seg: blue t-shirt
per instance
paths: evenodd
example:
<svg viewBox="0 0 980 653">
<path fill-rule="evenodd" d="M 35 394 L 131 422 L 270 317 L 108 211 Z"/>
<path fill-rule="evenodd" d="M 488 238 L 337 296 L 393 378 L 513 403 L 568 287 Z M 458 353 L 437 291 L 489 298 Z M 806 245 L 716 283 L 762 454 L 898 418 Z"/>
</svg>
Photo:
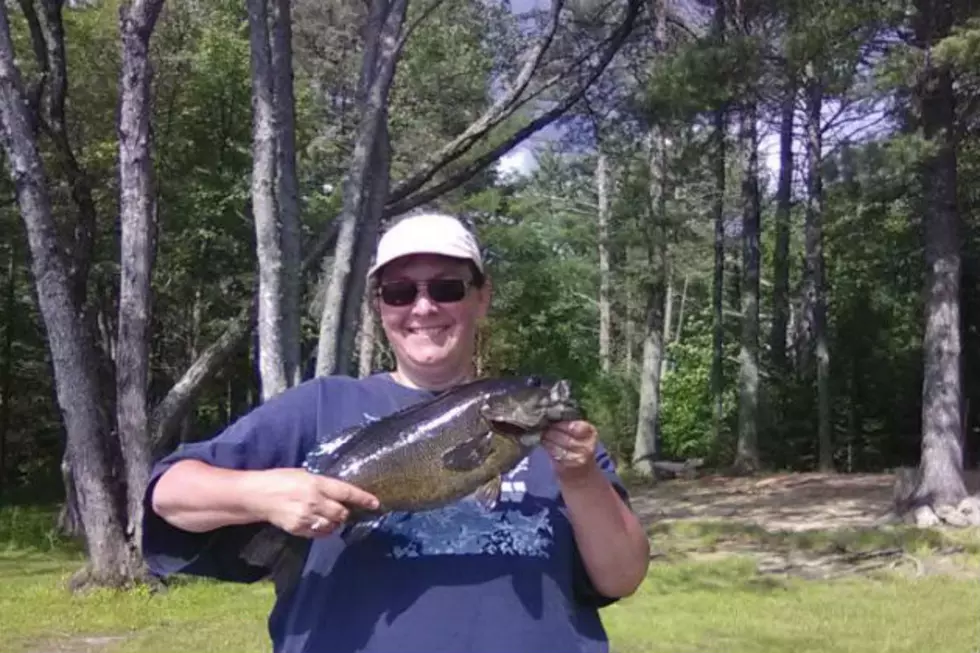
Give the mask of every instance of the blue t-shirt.
<svg viewBox="0 0 980 653">
<path fill-rule="evenodd" d="M 582 564 L 550 461 L 544 450 L 537 448 L 503 479 L 501 498 L 491 512 L 468 498 L 440 510 L 393 514 L 363 540 L 347 545 L 336 534 L 313 541 L 300 581 L 278 597 L 268 623 L 275 653 L 606 653 L 609 645 L 597 609 L 613 601 L 596 592 Z M 236 555 L 239 548 L 261 525 L 229 526 L 204 534 L 186 532 L 169 524 L 153 512 L 148 500 L 159 476 L 177 460 L 192 458 L 226 468 L 253 469 L 300 466 L 315 443 L 348 428 L 383 416 L 434 395 L 398 384 L 386 373 L 359 379 L 337 376 L 316 378 L 272 398 L 210 440 L 183 445 L 155 466 L 147 493 L 144 527 L 144 553 L 151 569 L 162 575 L 179 572 L 249 583 L 264 578 L 264 571 L 247 565 Z M 624 499 L 628 497 L 605 450 L 597 453 L 599 464 Z"/>
</svg>

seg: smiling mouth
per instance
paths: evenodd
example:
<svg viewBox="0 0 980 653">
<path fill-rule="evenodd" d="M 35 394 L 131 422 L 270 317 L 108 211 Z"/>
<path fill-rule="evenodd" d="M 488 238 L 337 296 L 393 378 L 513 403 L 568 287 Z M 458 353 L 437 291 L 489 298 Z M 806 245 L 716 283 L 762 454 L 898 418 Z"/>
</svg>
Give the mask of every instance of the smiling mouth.
<svg viewBox="0 0 980 653">
<path fill-rule="evenodd" d="M 434 326 L 432 327 L 416 327 L 407 329 L 410 333 L 419 335 L 436 336 L 441 334 L 448 330 L 449 326 Z"/>
</svg>

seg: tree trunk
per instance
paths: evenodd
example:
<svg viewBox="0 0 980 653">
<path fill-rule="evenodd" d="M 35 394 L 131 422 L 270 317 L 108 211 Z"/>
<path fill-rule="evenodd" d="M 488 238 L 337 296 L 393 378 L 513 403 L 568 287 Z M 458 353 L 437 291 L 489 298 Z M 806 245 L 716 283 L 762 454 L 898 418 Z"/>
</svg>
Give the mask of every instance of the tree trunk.
<svg viewBox="0 0 980 653">
<path fill-rule="evenodd" d="M 634 358 L 636 323 L 635 317 L 637 312 L 636 297 L 633 291 L 633 284 L 626 284 L 625 293 L 625 321 L 623 333 L 623 353 L 624 357 L 623 364 L 626 375 L 632 378 L 634 367 Z M 632 269 L 632 261 L 636 258 L 633 254 L 634 248 L 628 245 L 625 253 L 627 269 Z"/>
<path fill-rule="evenodd" d="M 372 310 L 371 297 L 365 293 L 362 302 L 362 309 L 360 321 L 358 375 L 362 378 L 371 374 L 373 366 L 376 340 L 376 321 Z"/>
<path fill-rule="evenodd" d="M 373 241 L 378 224 L 370 214 L 372 187 L 371 176 L 379 171 L 374 165 L 381 150 L 378 140 L 385 140 L 386 112 L 389 93 L 404 41 L 402 33 L 408 0 L 375 0 L 372 9 L 362 68 L 362 80 L 365 91 L 358 131 L 350 166 L 344 182 L 343 210 L 338 218 L 339 230 L 321 315 L 316 370 L 318 377 L 344 371 L 350 363 L 350 344 L 353 340 L 353 333 L 345 338 L 342 331 L 354 325 L 344 323 L 345 316 L 356 315 L 360 305 L 361 295 L 350 292 L 358 287 L 363 291 L 363 274 L 358 274 L 357 266 L 366 269 L 367 261 L 362 257 L 359 266 L 357 259 L 358 241 L 366 237 Z M 353 308 L 348 308 L 348 302 L 356 302 Z"/>
<path fill-rule="evenodd" d="M 667 201 L 669 184 L 667 164 L 666 139 L 664 131 L 656 129 L 650 131 L 649 144 L 650 195 L 651 219 L 647 231 L 648 258 L 654 278 L 648 285 L 639 403 L 634 447 L 633 466 L 638 473 L 648 476 L 654 475 L 654 463 L 659 453 L 659 420 L 661 375 L 665 344 L 665 309 L 666 297 L 665 289 L 668 270 L 667 233 Z M 660 131 L 659 138 L 655 138 L 655 131 Z"/>
<path fill-rule="evenodd" d="M 720 442 L 724 417 L 723 395 L 724 387 L 724 293 L 725 247 L 724 206 L 726 162 L 726 113 L 724 109 L 718 109 L 715 114 L 714 136 L 715 140 L 714 160 L 715 186 L 713 206 L 714 236 L 714 261 L 712 299 L 713 331 L 712 352 L 711 387 L 714 407 L 713 414 L 713 433 L 715 443 Z"/>
<path fill-rule="evenodd" d="M 714 144 L 713 151 L 714 193 L 712 212 L 714 227 L 714 260 L 712 298 L 713 331 L 712 348 L 711 389 L 713 401 L 713 437 L 715 444 L 720 443 L 724 416 L 723 394 L 724 376 L 724 279 L 725 257 L 724 202 L 726 188 L 726 154 L 727 108 L 724 102 L 714 111 L 713 130 Z M 725 2 L 717 2 L 713 20 L 713 37 L 723 45 L 725 37 Z"/>
<path fill-rule="evenodd" d="M 682 290 L 678 314 L 677 327 L 674 332 L 673 342 L 678 344 L 681 340 L 683 330 L 684 322 L 687 292 L 690 279 L 688 275 L 685 275 Z"/>
<path fill-rule="evenodd" d="M 662 346 L 663 351 L 661 356 L 659 380 L 663 379 L 666 372 L 666 368 L 668 360 L 667 351 L 669 343 L 672 341 L 672 335 L 671 326 L 673 321 L 674 303 L 673 270 L 669 267 L 665 272 L 667 279 L 665 289 L 665 301 Z"/>
<path fill-rule="evenodd" d="M 39 307 L 45 327 L 54 375 L 57 398 L 66 429 L 67 443 L 78 491 L 79 507 L 87 542 L 90 566 L 76 580 L 113 585 L 124 584 L 129 578 L 133 558 L 128 550 L 119 507 L 113 499 L 111 472 L 106 457 L 107 429 L 100 412 L 94 351 L 73 301 L 67 264 L 63 256 L 51 210 L 43 164 L 32 132 L 27 100 L 20 74 L 15 65 L 6 6 L 0 4 L 0 120 L 3 126 L 3 143 L 22 218 L 26 228 Z"/>
<path fill-rule="evenodd" d="M 352 270 L 348 278 L 348 286 L 345 294 L 344 313 L 337 356 L 339 362 L 338 373 L 348 374 L 353 365 L 355 336 L 359 328 L 360 312 L 366 289 L 366 275 L 378 241 L 381 228 L 381 218 L 389 189 L 390 151 L 387 110 L 385 110 L 381 119 L 374 157 L 373 172 L 369 181 L 368 193 L 364 206 L 363 222 L 357 232 Z"/>
<path fill-rule="evenodd" d="M 121 6 L 120 27 L 122 42 L 122 68 L 120 77 L 119 140 L 120 215 L 121 233 L 119 321 L 116 363 L 117 395 L 117 426 L 126 474 L 128 529 L 134 547 L 140 549 L 143 502 L 152 462 L 150 451 L 148 423 L 149 344 L 152 269 L 156 251 L 156 213 L 150 123 L 152 109 L 150 93 L 152 72 L 149 57 L 149 42 L 164 0 L 138 0 Z"/>
<path fill-rule="evenodd" d="M 295 128 L 295 103 L 293 86 L 291 0 L 273 0 L 273 37 L 271 42 L 277 154 L 276 171 L 277 204 L 281 226 L 281 320 L 281 345 L 287 385 L 292 386 L 302 381 L 300 300 L 301 294 L 301 236 L 300 209 L 296 161 Z"/>
<path fill-rule="evenodd" d="M 782 103 L 780 127 L 780 162 L 775 215 L 775 248 L 773 254 L 773 296 L 772 321 L 770 337 L 770 351 L 774 370 L 779 377 L 785 378 L 788 367 L 786 349 L 789 308 L 789 268 L 790 219 L 792 196 L 792 187 L 794 158 L 792 150 L 796 92 L 795 80 L 789 79 Z"/>
<path fill-rule="evenodd" d="M 67 261 L 72 296 L 78 311 L 82 312 L 86 304 L 88 278 L 93 256 L 97 216 L 91 181 L 79 163 L 70 144 L 65 110 L 68 86 L 66 57 L 62 16 L 63 0 L 21 0 L 20 4 L 29 26 L 34 50 L 38 65 L 38 78 L 35 89 L 31 93 L 37 113 L 37 124 L 50 138 L 54 147 L 56 165 L 67 178 L 73 200 L 78 209 L 77 219 L 73 227 L 71 244 Z"/>
<path fill-rule="evenodd" d="M 653 462 L 658 458 L 658 434 L 660 369 L 663 352 L 663 296 L 661 284 L 654 282 L 648 285 L 648 300 L 644 330 L 643 352 L 640 374 L 640 389 L 633 457 L 632 461 L 634 470 L 641 475 L 653 476 L 654 472 Z"/>
<path fill-rule="evenodd" d="M 4 296 L 4 338 L 2 348 L 2 368 L 0 368 L 0 498 L 2 498 L 5 487 L 7 465 L 6 460 L 8 434 L 10 429 L 13 367 L 12 361 L 15 321 L 16 275 L 17 269 L 15 257 L 16 247 L 12 241 L 8 248 L 7 280 Z"/>
<path fill-rule="evenodd" d="M 812 308 L 806 313 L 812 316 L 812 341 L 815 353 L 818 413 L 818 470 L 828 472 L 833 470 L 833 450 L 829 390 L 829 350 L 827 340 L 826 309 L 822 228 L 823 218 L 822 155 L 822 134 L 821 123 L 822 101 L 822 83 L 811 68 L 811 74 L 807 84 L 807 201 L 805 223 L 805 297 Z"/>
<path fill-rule="evenodd" d="M 609 182 L 608 157 L 601 150 L 598 154 L 595 173 L 598 202 L 598 232 L 599 282 L 599 354 L 600 368 L 604 373 L 608 373 L 610 369 L 610 337 L 611 321 L 610 298 L 610 270 L 608 246 L 609 232 Z"/>
<path fill-rule="evenodd" d="M 74 474 L 67 450 L 63 453 L 60 465 L 60 469 L 64 490 L 64 501 L 59 512 L 56 526 L 57 530 L 62 536 L 70 538 L 85 538 L 80 512 L 77 488 L 74 481 Z"/>
<path fill-rule="evenodd" d="M 921 165 L 922 209 L 924 213 L 926 278 L 925 299 L 925 329 L 923 343 L 922 440 L 918 482 L 909 503 L 919 525 L 929 525 L 939 519 L 953 523 L 953 510 L 966 496 L 963 474 L 962 431 L 962 362 L 960 312 L 961 254 L 962 240 L 957 203 L 957 171 L 952 74 L 946 66 L 928 59 L 917 88 L 923 136 L 931 142 L 932 148 Z M 916 21 L 916 39 L 921 47 L 927 48 L 950 33 L 952 18 L 948 3 L 919 0 L 916 4 L 919 14 Z"/>
<path fill-rule="evenodd" d="M 741 337 L 739 383 L 739 429 L 734 466 L 740 473 L 752 473 L 759 470 L 758 439 L 759 387 L 758 333 L 759 327 L 759 262 L 760 204 L 758 174 L 758 150 L 756 128 L 756 118 L 757 110 L 754 101 L 748 101 L 741 112 L 740 139 L 745 158 L 742 181 L 742 254 L 743 282 L 741 286 Z"/>
<path fill-rule="evenodd" d="M 261 392 L 263 402 L 288 388 L 283 337 L 283 256 L 278 223 L 279 217 L 276 194 L 277 124 L 273 88 L 273 73 L 268 29 L 267 0 L 248 0 L 252 90 L 252 154 L 251 201 L 256 233 L 256 249 L 259 272 L 258 333 Z"/>
</svg>

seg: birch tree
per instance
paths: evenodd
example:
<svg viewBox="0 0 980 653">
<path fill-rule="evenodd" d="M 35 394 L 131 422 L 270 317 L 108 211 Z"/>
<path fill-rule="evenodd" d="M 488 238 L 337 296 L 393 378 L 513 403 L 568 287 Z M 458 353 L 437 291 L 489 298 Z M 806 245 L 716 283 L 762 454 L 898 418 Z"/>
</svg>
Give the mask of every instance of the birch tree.
<svg viewBox="0 0 980 653">
<path fill-rule="evenodd" d="M 273 73 L 267 0 L 248 0 L 248 9 L 252 78 L 253 134 L 252 157 L 251 201 L 256 233 L 256 251 L 258 263 L 258 354 L 262 397 L 267 400 L 285 390 L 288 386 L 284 341 L 285 334 L 283 308 L 283 255 L 277 203 L 277 118 L 273 89 Z"/>
</svg>

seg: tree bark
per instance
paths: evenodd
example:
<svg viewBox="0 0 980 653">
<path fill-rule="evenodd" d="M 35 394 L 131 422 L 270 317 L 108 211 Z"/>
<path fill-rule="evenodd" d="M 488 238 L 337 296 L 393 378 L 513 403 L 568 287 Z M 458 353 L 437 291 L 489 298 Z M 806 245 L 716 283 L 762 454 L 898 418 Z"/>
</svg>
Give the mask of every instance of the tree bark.
<svg viewBox="0 0 980 653">
<path fill-rule="evenodd" d="M 354 325 L 345 323 L 345 316 L 356 315 L 362 295 L 352 293 L 359 285 L 362 293 L 364 281 L 357 268 L 366 266 L 363 257 L 358 262 L 358 241 L 368 237 L 372 243 L 379 225 L 370 214 L 372 188 L 371 175 L 378 170 L 374 164 L 381 149 L 378 141 L 385 139 L 388 97 L 404 41 L 403 30 L 408 0 L 376 0 L 373 4 L 362 67 L 363 101 L 357 137 L 349 169 L 344 181 L 343 208 L 338 220 L 340 226 L 321 315 L 316 370 L 318 376 L 345 372 L 350 364 L 350 344 L 354 334 L 344 337 L 343 329 L 351 330 Z"/>
<path fill-rule="evenodd" d="M 68 267 L 72 296 L 78 311 L 83 311 L 86 304 L 88 278 L 93 256 L 97 215 L 90 179 L 77 160 L 69 139 L 65 109 L 68 89 L 67 67 L 62 16 L 63 0 L 19 0 L 29 27 L 39 75 L 32 93 L 32 105 L 37 111 L 34 124 L 50 138 L 54 148 L 56 164 L 67 178 L 73 200 L 78 209 L 78 218 L 73 226 L 71 246 L 69 250 Z"/>
<path fill-rule="evenodd" d="M 741 111 L 740 139 L 745 158 L 742 180 L 742 262 L 743 282 L 741 288 L 741 320 L 742 326 L 739 362 L 739 429 L 734 466 L 740 473 L 752 473 L 758 470 L 760 465 L 758 451 L 759 376 L 758 340 L 759 322 L 759 262 L 760 204 L 758 174 L 758 152 L 756 120 L 757 112 L 755 101 L 749 100 Z"/>
<path fill-rule="evenodd" d="M 358 376 L 362 378 L 371 374 L 373 365 L 376 341 L 376 321 L 372 309 L 370 296 L 365 294 L 362 300 L 362 306 L 360 322 L 359 345 L 359 355 Z"/>
<path fill-rule="evenodd" d="M 252 90 L 252 154 L 251 201 L 256 233 L 256 249 L 259 273 L 258 331 L 259 345 L 259 372 L 263 402 L 280 393 L 288 387 L 283 338 L 283 256 L 278 223 L 279 215 L 276 198 L 277 125 L 273 88 L 273 75 L 268 26 L 267 0 L 248 0 Z"/>
<path fill-rule="evenodd" d="M 957 204 L 957 165 L 955 135 L 955 100 L 951 70 L 928 56 L 917 87 L 922 135 L 933 147 L 921 165 L 922 206 L 925 235 L 926 286 L 925 291 L 925 329 L 923 341 L 922 439 L 918 478 L 909 506 L 914 511 L 917 523 L 929 525 L 939 518 L 950 522 L 951 510 L 967 496 L 963 476 L 962 421 L 962 347 L 960 299 L 962 234 Z M 950 34 L 952 20 L 949 3 L 918 0 L 915 27 L 917 44 L 928 51 L 936 41 Z"/>
<path fill-rule="evenodd" d="M 360 312 L 366 289 L 366 275 L 378 241 L 381 228 L 381 219 L 389 188 L 390 176 L 390 147 L 387 112 L 386 108 L 380 122 L 373 167 L 375 171 L 369 182 L 368 196 L 365 201 L 365 210 L 364 221 L 357 234 L 352 270 L 348 278 L 348 285 L 345 295 L 344 314 L 338 349 L 339 366 L 337 372 L 345 374 L 350 373 L 354 358 L 354 342 L 359 326 Z"/>
<path fill-rule="evenodd" d="M 640 474 L 653 477 L 654 464 L 659 454 L 659 420 L 661 375 L 666 339 L 665 305 L 666 301 L 665 287 L 668 270 L 667 233 L 667 201 L 669 185 L 665 134 L 662 129 L 655 128 L 649 133 L 650 209 L 651 218 L 647 231 L 647 249 L 651 272 L 655 277 L 647 284 L 647 302 L 641 370 L 639 402 L 634 446 L 633 467 Z M 659 131 L 659 137 L 654 133 Z"/>
<path fill-rule="evenodd" d="M 52 215 L 44 168 L 31 127 L 32 122 L 21 76 L 15 64 L 6 5 L 0 5 L 0 120 L 3 126 L 3 143 L 22 218 L 27 231 L 32 273 L 35 280 L 38 302 L 47 335 L 55 382 L 56 394 L 65 425 L 68 449 L 75 473 L 81 517 L 84 527 L 89 558 L 88 572 L 78 579 L 119 586 L 128 580 L 132 559 L 127 547 L 121 515 L 113 497 L 111 473 L 106 456 L 107 429 L 100 414 L 94 353 L 73 300 L 68 269 Z"/>
<path fill-rule="evenodd" d="M 687 295 L 690 277 L 685 274 L 681 295 L 678 313 L 677 328 L 675 329 L 672 341 L 675 343 L 680 343 L 683 331 Z"/>
<path fill-rule="evenodd" d="M 654 473 L 653 463 L 657 460 L 659 439 L 658 435 L 660 399 L 659 393 L 661 361 L 663 353 L 663 298 L 662 285 L 657 282 L 648 284 L 647 304 L 640 376 L 640 388 L 636 430 L 632 462 L 634 470 L 639 474 L 652 477 Z"/>
<path fill-rule="evenodd" d="M 724 376 L 724 280 L 725 258 L 724 202 L 726 189 L 726 165 L 727 107 L 723 101 L 714 112 L 713 138 L 714 142 L 713 153 L 714 191 L 712 214 L 714 226 L 714 261 L 712 295 L 713 336 L 712 343 L 711 391 L 713 400 L 713 438 L 715 443 L 720 443 L 724 416 L 723 394 Z M 717 2 L 713 20 L 714 38 L 723 44 L 725 37 L 725 2 Z"/>
<path fill-rule="evenodd" d="M 12 241 L 8 248 L 7 280 L 4 296 L 4 338 L 2 348 L 2 368 L 0 368 L 0 497 L 2 497 L 5 488 L 7 463 L 6 459 L 7 449 L 7 439 L 10 428 L 13 368 L 12 359 L 15 325 L 16 274 L 17 270 L 15 257 L 16 247 Z"/>
<path fill-rule="evenodd" d="M 156 212 L 152 162 L 151 112 L 151 65 L 149 59 L 149 42 L 164 0 L 135 0 L 120 7 L 120 28 L 122 44 L 118 125 L 119 141 L 120 212 L 121 236 L 119 317 L 116 359 L 117 401 L 117 427 L 126 476 L 128 529 L 134 547 L 140 549 L 144 494 L 148 483 L 151 464 L 148 417 L 149 343 L 152 269 L 156 250 Z"/>
<path fill-rule="evenodd" d="M 284 369 L 287 385 L 292 386 L 301 382 L 302 373 L 301 364 L 301 237 L 300 208 L 296 160 L 295 127 L 295 104 L 293 84 L 291 0 L 273 0 L 273 35 L 271 46 L 277 151 L 276 174 L 277 205 L 281 227 L 281 312 L 282 326 L 281 341 Z"/>
<path fill-rule="evenodd" d="M 794 158 L 792 148 L 795 111 L 796 88 L 795 79 L 789 79 L 782 102 L 780 124 L 780 162 L 775 215 L 775 247 L 773 255 L 773 303 L 770 339 L 770 351 L 774 370 L 779 376 L 784 378 L 788 370 L 786 348 L 789 311 L 789 269 L 790 219 L 792 200 L 792 187 Z"/>
<path fill-rule="evenodd" d="M 673 284 L 673 269 L 669 267 L 665 272 L 666 276 L 665 295 L 664 321 L 663 332 L 663 352 L 661 358 L 659 379 L 663 379 L 665 375 L 668 360 L 667 351 L 669 345 L 673 340 L 672 328 L 674 308 L 674 300 L 675 290 Z"/>
<path fill-rule="evenodd" d="M 608 246 L 609 232 L 609 202 L 608 157 L 600 151 L 597 158 L 595 174 L 598 200 L 598 249 L 600 282 L 599 287 L 599 352 L 600 368 L 604 373 L 608 373 L 611 365 L 610 354 L 610 339 L 611 321 L 610 298 L 610 270 Z"/>
<path fill-rule="evenodd" d="M 822 134 L 821 123 L 823 90 L 820 78 L 811 67 L 810 74 L 807 84 L 807 202 L 805 218 L 805 298 L 811 308 L 806 313 L 812 317 L 812 341 L 815 355 L 818 414 L 818 469 L 823 472 L 833 471 L 833 450 L 829 390 L 829 350 L 827 338 L 823 234 Z"/>
</svg>

